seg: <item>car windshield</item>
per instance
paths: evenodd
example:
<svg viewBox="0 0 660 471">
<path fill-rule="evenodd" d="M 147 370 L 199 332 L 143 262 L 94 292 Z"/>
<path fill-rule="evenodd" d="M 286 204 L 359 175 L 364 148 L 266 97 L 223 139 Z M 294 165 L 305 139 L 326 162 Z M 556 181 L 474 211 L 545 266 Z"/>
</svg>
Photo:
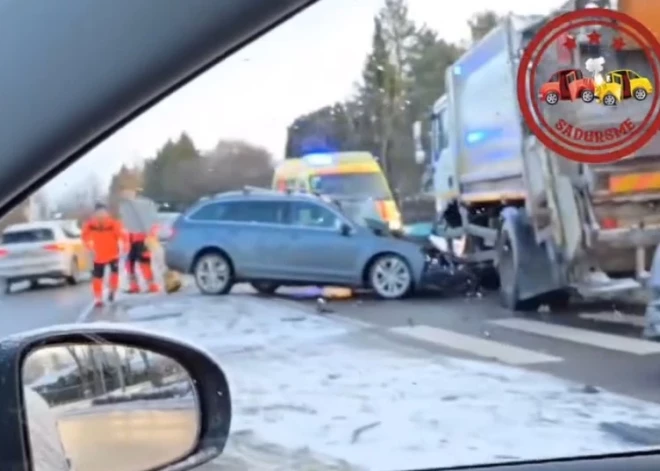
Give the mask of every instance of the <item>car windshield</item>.
<svg viewBox="0 0 660 471">
<path fill-rule="evenodd" d="M 313 191 L 318 193 L 341 197 L 341 196 L 350 197 L 382 199 L 387 199 L 391 198 L 391 194 L 387 186 L 387 182 L 380 173 L 340 173 L 338 174 L 329 174 L 317 175 L 310 177 L 310 185 Z"/>
<path fill-rule="evenodd" d="M 0 322 L 0 335 L 62 323 L 113 321 L 175 336 L 210 352 L 226 372 L 231 389 L 232 427 L 225 453 L 200 470 L 410 470 L 660 449 L 660 239 L 660 138 L 643 117 L 655 110 L 655 71 L 643 53 L 654 49 L 605 20 L 593 28 L 573 21 L 563 33 L 549 23 L 559 15 L 594 3 L 634 17 L 653 31 L 660 31 L 660 2 L 465 0 L 455 4 L 438 0 L 321 0 L 222 61 L 126 125 L 0 219 L 0 293 L 5 322 Z M 140 470 L 145 459 L 170 451 L 188 421 L 174 392 L 147 375 L 149 359 L 71 351 L 65 361 L 54 358 L 29 373 L 52 406 L 63 414 L 71 404 L 104 404 L 140 396 L 144 384 L 172 402 L 165 410 L 146 414 L 164 433 L 153 437 L 138 428 L 123 434 L 109 433 L 116 421 L 101 418 L 93 429 L 62 428 L 63 442 L 74 466 L 78 471 Z M 95 445 L 134 442 L 135 456 L 96 452 Z M 614 86 L 623 67 L 633 69 L 641 78 Z M 102 78 L 122 71 L 102 69 L 98 83 L 80 83 L 81 90 L 105 85 Z M 657 135 L 638 150 L 627 146 L 647 135 Z M 64 233 L 38 228 L 62 221 Z"/>
</svg>

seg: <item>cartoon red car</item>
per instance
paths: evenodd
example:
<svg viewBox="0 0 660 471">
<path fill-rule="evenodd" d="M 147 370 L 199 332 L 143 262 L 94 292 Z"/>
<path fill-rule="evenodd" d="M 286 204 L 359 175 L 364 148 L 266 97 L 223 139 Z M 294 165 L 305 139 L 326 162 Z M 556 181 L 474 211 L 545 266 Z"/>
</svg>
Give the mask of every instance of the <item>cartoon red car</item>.
<svg viewBox="0 0 660 471">
<path fill-rule="evenodd" d="M 584 77 L 581 70 L 577 69 L 566 69 L 554 73 L 547 82 L 541 86 L 538 97 L 550 105 L 555 105 L 561 100 L 569 100 L 573 101 L 579 97 L 586 103 L 592 102 L 595 97 L 595 83 L 593 79 Z"/>
</svg>

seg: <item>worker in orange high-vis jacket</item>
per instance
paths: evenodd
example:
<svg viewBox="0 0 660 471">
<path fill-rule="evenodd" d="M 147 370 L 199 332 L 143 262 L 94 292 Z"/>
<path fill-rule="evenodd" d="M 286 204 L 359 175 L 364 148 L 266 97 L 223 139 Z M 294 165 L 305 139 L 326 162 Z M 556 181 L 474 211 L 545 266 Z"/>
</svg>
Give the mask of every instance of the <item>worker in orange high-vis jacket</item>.
<svg viewBox="0 0 660 471">
<path fill-rule="evenodd" d="M 82 241 L 90 249 L 93 254 L 92 287 L 96 307 L 103 306 L 103 280 L 106 266 L 110 268 L 109 285 L 109 294 L 108 298 L 110 302 L 114 301 L 119 284 L 119 262 L 122 252 L 122 248 L 128 248 L 128 241 L 123 227 L 120 221 L 111 216 L 105 204 L 97 203 L 95 207 L 95 211 L 91 218 L 84 223 L 82 230 Z"/>
<path fill-rule="evenodd" d="M 155 226 L 149 233 L 134 232 L 128 233 L 129 249 L 126 261 L 126 270 L 129 276 L 130 283 L 128 292 L 133 294 L 141 292 L 137 276 L 137 271 L 138 265 L 142 275 L 148 286 L 148 291 L 152 293 L 159 292 L 159 285 L 155 282 L 152 267 L 152 255 L 147 243 L 148 238 L 154 236 L 157 229 Z"/>
</svg>

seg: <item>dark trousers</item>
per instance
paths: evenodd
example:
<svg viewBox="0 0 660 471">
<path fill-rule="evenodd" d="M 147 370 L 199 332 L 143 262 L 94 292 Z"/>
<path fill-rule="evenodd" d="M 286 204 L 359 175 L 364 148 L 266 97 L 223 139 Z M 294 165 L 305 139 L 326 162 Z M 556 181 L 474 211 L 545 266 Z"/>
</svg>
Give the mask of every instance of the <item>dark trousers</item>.
<svg viewBox="0 0 660 471">
<path fill-rule="evenodd" d="M 137 241 L 131 241 L 129 251 L 127 257 L 126 264 L 126 268 L 130 276 L 135 274 L 136 263 L 141 265 L 150 263 L 151 255 L 146 244 L 144 240 L 139 240 Z"/>
</svg>

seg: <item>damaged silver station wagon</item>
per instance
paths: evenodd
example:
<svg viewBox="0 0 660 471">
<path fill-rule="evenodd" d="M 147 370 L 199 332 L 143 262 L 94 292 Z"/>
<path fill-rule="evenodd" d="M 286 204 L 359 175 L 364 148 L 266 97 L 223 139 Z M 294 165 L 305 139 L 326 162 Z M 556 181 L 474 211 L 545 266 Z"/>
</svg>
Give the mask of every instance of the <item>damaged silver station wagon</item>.
<svg viewBox="0 0 660 471">
<path fill-rule="evenodd" d="M 306 193 L 280 192 L 272 190 L 247 188 L 242 191 L 223 193 L 201 200 L 177 219 L 166 249 L 166 262 L 169 268 L 194 275 L 199 291 L 205 294 L 227 294 L 236 282 L 250 282 L 260 293 L 273 294 L 280 286 L 327 285 L 372 289 L 382 299 L 399 299 L 429 284 L 436 284 L 451 271 L 446 263 L 440 263 L 436 253 L 425 243 L 406 239 L 402 233 L 392 233 L 382 221 L 356 215 L 349 217 L 356 211 L 344 211 L 341 201 Z"/>
</svg>

